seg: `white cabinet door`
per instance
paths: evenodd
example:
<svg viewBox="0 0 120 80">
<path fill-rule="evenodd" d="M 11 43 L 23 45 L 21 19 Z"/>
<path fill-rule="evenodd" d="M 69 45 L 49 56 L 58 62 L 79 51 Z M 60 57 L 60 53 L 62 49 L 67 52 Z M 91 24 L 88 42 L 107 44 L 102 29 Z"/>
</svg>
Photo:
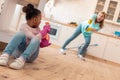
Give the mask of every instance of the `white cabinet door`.
<svg viewBox="0 0 120 80">
<path fill-rule="evenodd" d="M 104 36 L 96 34 L 94 34 L 92 35 L 91 44 L 98 44 L 98 46 L 89 46 L 88 48 L 88 52 L 87 53 L 91 55 L 96 57 L 103 58 L 104 53 L 107 42 L 107 40 L 108 38 Z"/>
<path fill-rule="evenodd" d="M 103 58 L 104 59 L 115 62 L 120 63 L 120 40 L 109 38 L 106 48 Z"/>
</svg>

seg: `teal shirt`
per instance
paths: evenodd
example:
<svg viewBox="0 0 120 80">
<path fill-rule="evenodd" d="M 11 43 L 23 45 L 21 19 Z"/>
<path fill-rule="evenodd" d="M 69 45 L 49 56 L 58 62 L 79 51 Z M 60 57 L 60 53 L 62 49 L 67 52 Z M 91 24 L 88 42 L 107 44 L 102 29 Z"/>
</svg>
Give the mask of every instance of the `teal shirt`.
<svg viewBox="0 0 120 80">
<path fill-rule="evenodd" d="M 86 36 L 91 36 L 92 32 L 93 31 L 89 31 L 89 32 L 85 30 L 89 27 L 93 27 L 91 28 L 98 30 L 96 31 L 100 30 L 100 24 L 99 23 L 95 23 L 96 17 L 97 19 L 97 14 L 95 14 L 90 18 L 92 19 L 92 23 L 90 24 L 89 25 L 88 20 L 81 23 L 82 31 L 83 35 Z"/>
</svg>

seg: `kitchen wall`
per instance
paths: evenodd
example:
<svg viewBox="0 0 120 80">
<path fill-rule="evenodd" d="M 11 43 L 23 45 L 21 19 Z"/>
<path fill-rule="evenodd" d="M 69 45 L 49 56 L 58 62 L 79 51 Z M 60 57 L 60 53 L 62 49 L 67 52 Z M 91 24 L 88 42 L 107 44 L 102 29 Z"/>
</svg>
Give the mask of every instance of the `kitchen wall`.
<svg viewBox="0 0 120 80">
<path fill-rule="evenodd" d="M 79 24 L 83 21 L 89 19 L 92 14 L 94 13 L 97 1 L 98 0 L 56 0 L 55 4 L 52 9 L 50 13 L 51 17 L 51 19 L 53 19 L 55 20 L 63 23 L 76 22 Z M 114 39 L 112 39 L 113 41 L 112 43 L 111 38 L 107 38 L 109 37 L 94 34 L 92 40 L 91 44 L 97 43 L 100 46 L 95 46 L 89 47 L 90 49 L 88 51 L 89 54 L 97 57 L 107 59 L 112 61 L 119 62 L 120 60 L 120 58 L 118 57 L 116 59 L 116 56 L 119 56 L 120 56 L 118 53 L 119 49 L 117 45 L 119 44 L 118 40 Z M 66 39 L 67 39 L 71 36 L 75 29 L 75 27 L 71 27 L 59 24 L 56 24 L 57 27 L 58 25 L 61 29 L 57 39 L 51 38 L 51 42 L 54 44 L 59 45 L 57 46 L 62 46 Z M 0 20 L 3 20 L 2 23 L 3 21 L 2 25 L 5 25 L 3 26 L 2 27 L 0 23 L 0 29 L 4 29 L 8 30 L 11 29 L 16 30 L 16 26 L 18 29 L 20 25 L 24 22 L 25 22 L 24 15 L 22 15 L 18 25 L 17 27 L 16 24 L 13 23 L 20 19 L 18 19 L 19 15 L 19 13 L 15 13 L 14 17 L 12 19 L 10 15 L 8 17 L 4 16 L 7 15 L 4 13 L 2 18 L 0 18 Z M 115 30 L 119 30 L 120 32 L 120 26 L 118 25 L 106 22 L 105 23 L 104 28 L 100 31 L 104 33 L 113 35 L 113 33 Z M 82 43 L 84 42 L 83 36 L 81 35 L 78 37 L 67 46 L 70 47 L 78 46 Z M 116 50 L 117 48 L 117 53 L 113 58 L 112 52 L 113 54 Z M 40 26 L 42 28 L 44 24 L 44 20 L 43 20 Z M 9 22 L 11 18 L 11 25 L 8 26 L 8 20 Z M 114 50 L 111 49 L 113 48 L 109 46 L 114 46 L 112 45 L 116 46 L 114 48 Z M 6 6 L 6 9 L 12 13 L 12 11 L 8 9 L 7 9 L 8 7 Z M 46 12 L 48 13 L 44 15 L 49 15 L 49 12 Z M 15 8 L 11 9 L 14 10 L 15 10 Z M 13 3 L 15 4 L 15 2 L 11 3 L 14 4 Z M 5 20 L 7 20 L 7 24 L 6 22 Z M 111 54 L 108 53 L 111 52 Z M 14 5 L 15 6 L 17 5 Z M 39 10 L 39 7 L 38 8 Z M 0 22 L 1 23 L 1 21 Z"/>
<path fill-rule="evenodd" d="M 94 13 L 97 1 L 98 0 L 69 0 L 71 1 L 65 0 L 67 1 L 63 0 L 57 0 L 57 1 L 52 10 L 51 9 L 52 16 L 51 14 L 51 18 L 61 22 L 67 23 L 72 22 L 77 22 L 79 24 L 83 21 L 90 18 L 90 16 Z M 98 44 L 98 46 L 89 46 L 88 49 L 87 53 L 90 55 L 111 61 L 115 62 L 120 63 L 120 58 L 119 49 L 120 41 L 117 39 L 107 37 L 102 35 L 94 34 L 93 33 L 91 44 Z M 69 38 L 71 36 L 75 29 L 75 27 L 70 27 L 62 25 L 60 26 L 61 28 L 61 32 L 60 30 L 59 38 L 57 39 L 51 39 L 51 42 L 54 44 L 61 46 L 64 44 L 65 40 Z M 120 31 L 120 25 L 110 23 L 105 21 L 104 28 L 99 31 L 102 32 L 106 34 L 113 35 L 114 31 Z M 84 40 L 82 35 L 81 35 L 78 37 L 69 44 L 68 47 L 73 47 L 78 46 L 82 43 L 84 43 Z"/>
</svg>

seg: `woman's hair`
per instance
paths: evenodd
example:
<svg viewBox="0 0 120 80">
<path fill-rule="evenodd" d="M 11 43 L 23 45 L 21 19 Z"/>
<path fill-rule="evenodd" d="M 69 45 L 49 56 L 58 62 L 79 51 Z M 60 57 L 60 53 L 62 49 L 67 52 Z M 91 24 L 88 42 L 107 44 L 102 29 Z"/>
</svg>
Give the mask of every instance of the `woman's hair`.
<svg viewBox="0 0 120 80">
<path fill-rule="evenodd" d="M 97 14 L 99 14 L 100 13 L 104 15 L 104 19 L 100 22 L 100 28 L 103 28 L 104 22 L 105 16 L 106 18 L 106 13 L 102 11 Z"/>
<path fill-rule="evenodd" d="M 28 5 L 23 7 L 22 10 L 25 14 L 26 12 L 26 20 L 30 20 L 32 18 L 37 16 L 41 14 L 41 11 L 35 8 L 34 7 L 32 4 L 28 4 Z"/>
</svg>

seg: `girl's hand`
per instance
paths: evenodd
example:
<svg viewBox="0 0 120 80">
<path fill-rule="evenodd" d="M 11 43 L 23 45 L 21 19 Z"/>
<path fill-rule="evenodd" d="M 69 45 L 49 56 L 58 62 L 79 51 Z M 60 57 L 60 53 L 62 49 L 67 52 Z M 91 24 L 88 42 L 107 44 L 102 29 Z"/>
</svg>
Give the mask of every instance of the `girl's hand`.
<svg viewBox="0 0 120 80">
<path fill-rule="evenodd" d="M 92 32 L 96 32 L 97 30 L 92 28 L 91 30 Z"/>
<path fill-rule="evenodd" d="M 44 29 L 39 32 L 43 35 L 41 36 L 43 36 L 47 35 L 46 34 L 50 32 L 50 28 L 51 28 L 50 24 L 46 24 L 43 28 Z"/>
<path fill-rule="evenodd" d="M 36 35 L 37 37 L 37 38 L 41 39 L 42 37 L 41 33 L 40 33 Z"/>
</svg>

